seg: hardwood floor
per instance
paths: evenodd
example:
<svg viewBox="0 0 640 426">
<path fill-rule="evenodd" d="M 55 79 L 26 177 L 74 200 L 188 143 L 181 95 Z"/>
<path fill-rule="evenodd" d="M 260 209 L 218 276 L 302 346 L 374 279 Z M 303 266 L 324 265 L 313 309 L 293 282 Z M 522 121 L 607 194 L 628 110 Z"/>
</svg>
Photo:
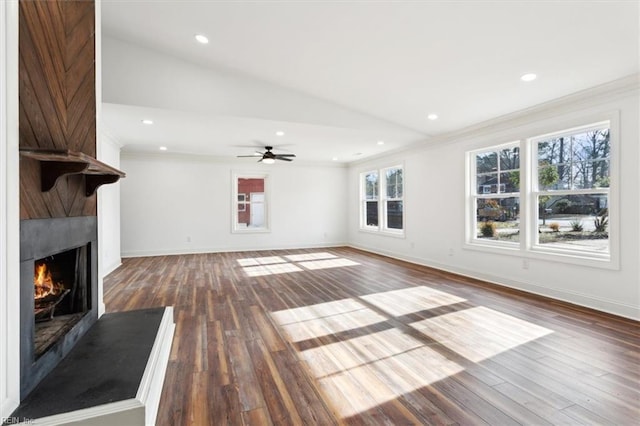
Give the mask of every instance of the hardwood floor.
<svg viewBox="0 0 640 426">
<path fill-rule="evenodd" d="M 123 265 L 105 279 L 105 300 L 108 312 L 171 305 L 175 308 L 176 331 L 158 415 L 159 425 L 281 424 L 286 425 L 379 424 L 539 425 L 556 424 L 636 424 L 640 416 L 640 323 L 348 248 L 226 253 L 124 259 Z"/>
</svg>

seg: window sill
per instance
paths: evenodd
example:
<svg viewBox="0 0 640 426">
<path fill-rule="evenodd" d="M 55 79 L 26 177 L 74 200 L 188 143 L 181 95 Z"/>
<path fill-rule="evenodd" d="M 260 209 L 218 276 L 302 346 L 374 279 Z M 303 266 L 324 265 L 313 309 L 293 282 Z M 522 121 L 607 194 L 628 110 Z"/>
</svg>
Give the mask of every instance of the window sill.
<svg viewBox="0 0 640 426">
<path fill-rule="evenodd" d="M 518 257 L 565 264 L 592 267 L 602 269 L 619 270 L 619 262 L 614 259 L 609 255 L 601 255 L 589 253 L 573 252 L 558 250 L 552 250 L 536 246 L 527 250 L 521 250 L 519 245 L 510 245 L 510 246 L 486 243 L 471 242 L 467 242 L 462 246 L 465 249 L 487 253 Z"/>
<path fill-rule="evenodd" d="M 397 238 L 405 238 L 405 234 L 404 230 L 400 231 L 397 231 L 381 230 L 377 228 L 360 228 L 359 230 L 360 232 L 372 234 Z"/>
<path fill-rule="evenodd" d="M 270 233 L 270 229 L 266 228 L 233 228 L 231 232 L 235 234 L 251 234 Z"/>
</svg>

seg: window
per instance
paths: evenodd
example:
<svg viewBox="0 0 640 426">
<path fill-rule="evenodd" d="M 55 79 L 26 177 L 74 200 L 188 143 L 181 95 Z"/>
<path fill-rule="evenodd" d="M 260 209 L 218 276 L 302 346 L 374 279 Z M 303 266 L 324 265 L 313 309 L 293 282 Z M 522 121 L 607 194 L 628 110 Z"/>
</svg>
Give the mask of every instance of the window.
<svg viewBox="0 0 640 426">
<path fill-rule="evenodd" d="M 233 232 L 265 232 L 269 231 L 268 210 L 268 180 L 266 175 L 234 175 L 232 196 L 234 201 L 232 201 L 233 208 L 233 224 L 232 228 Z"/>
<path fill-rule="evenodd" d="M 609 253 L 608 215 L 610 176 L 610 129 L 608 124 L 600 125 L 533 139 L 532 144 L 534 168 L 532 201 L 537 208 L 535 222 L 540 232 L 536 232 L 534 244 L 540 249 L 555 249 L 591 253 Z"/>
<path fill-rule="evenodd" d="M 246 207 L 247 201 L 246 194 L 238 194 L 238 212 L 244 212 L 246 211 Z"/>
<path fill-rule="evenodd" d="M 369 171 L 361 174 L 361 229 L 403 235 L 404 224 L 403 166 L 395 166 L 379 170 Z"/>
<path fill-rule="evenodd" d="M 473 239 L 504 245 L 513 245 L 519 243 L 520 187 L 520 149 L 518 143 L 513 143 L 473 153 L 473 162 L 472 203 L 475 211 L 472 230 Z"/>
<path fill-rule="evenodd" d="M 610 218 L 610 187 L 612 166 L 611 147 L 611 125 L 609 121 L 525 139 L 519 142 L 487 148 L 468 153 L 468 174 L 469 182 L 467 242 L 470 246 L 513 249 L 531 256 L 564 256 L 580 263 L 592 260 L 610 260 L 611 251 L 609 234 Z M 527 153 L 522 159 L 521 150 Z"/>
<path fill-rule="evenodd" d="M 373 227 L 377 228 L 379 224 L 378 198 L 379 192 L 378 177 L 379 175 L 377 171 L 364 173 L 364 182 L 363 184 L 364 188 L 363 210 L 364 214 L 363 223 L 365 227 Z"/>
</svg>

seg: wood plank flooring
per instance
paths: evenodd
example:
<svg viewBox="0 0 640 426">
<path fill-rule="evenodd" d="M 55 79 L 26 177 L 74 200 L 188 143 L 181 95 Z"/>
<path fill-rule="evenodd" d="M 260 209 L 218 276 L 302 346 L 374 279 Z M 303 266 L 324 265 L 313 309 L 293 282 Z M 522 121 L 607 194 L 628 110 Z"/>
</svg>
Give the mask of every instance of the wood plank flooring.
<svg viewBox="0 0 640 426">
<path fill-rule="evenodd" d="M 105 278 L 105 302 L 109 312 L 174 305 L 176 330 L 158 416 L 158 425 L 333 425 L 337 424 L 374 425 L 444 424 L 451 425 L 524 425 L 575 424 L 633 425 L 640 419 L 640 323 L 348 248 L 328 249 L 223 253 L 124 259 L 122 266 Z"/>
</svg>

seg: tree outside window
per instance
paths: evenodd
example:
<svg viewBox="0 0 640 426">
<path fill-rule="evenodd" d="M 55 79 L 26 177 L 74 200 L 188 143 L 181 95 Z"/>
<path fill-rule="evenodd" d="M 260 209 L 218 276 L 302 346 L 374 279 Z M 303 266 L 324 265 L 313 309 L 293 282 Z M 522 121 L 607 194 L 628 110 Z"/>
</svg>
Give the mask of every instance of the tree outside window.
<svg viewBox="0 0 640 426">
<path fill-rule="evenodd" d="M 386 199 L 385 210 L 386 228 L 393 229 L 403 230 L 403 181 L 402 168 L 391 168 L 386 170 Z"/>
<path fill-rule="evenodd" d="M 507 248 L 576 258 L 575 263 L 587 259 L 610 260 L 610 221 L 615 219 L 610 213 L 611 155 L 611 127 L 609 121 L 548 135 L 530 138 L 523 142 L 491 147 L 469 153 L 469 207 L 467 240 L 471 245 Z M 528 153 L 526 162 L 520 162 L 520 147 Z M 520 212 L 521 200 L 528 207 Z"/>
<path fill-rule="evenodd" d="M 378 200 L 379 188 L 378 181 L 379 179 L 377 171 L 365 173 L 364 180 L 365 188 L 364 211 L 365 212 L 364 216 L 365 226 L 370 227 L 378 227 L 379 222 L 378 211 Z"/>
<path fill-rule="evenodd" d="M 610 174 L 610 129 L 607 122 L 605 125 L 589 127 L 549 137 L 534 139 L 536 172 L 534 192 L 539 206 L 537 221 L 539 228 L 536 244 L 542 247 L 579 251 L 605 253 L 609 253 L 608 214 Z"/>
</svg>

